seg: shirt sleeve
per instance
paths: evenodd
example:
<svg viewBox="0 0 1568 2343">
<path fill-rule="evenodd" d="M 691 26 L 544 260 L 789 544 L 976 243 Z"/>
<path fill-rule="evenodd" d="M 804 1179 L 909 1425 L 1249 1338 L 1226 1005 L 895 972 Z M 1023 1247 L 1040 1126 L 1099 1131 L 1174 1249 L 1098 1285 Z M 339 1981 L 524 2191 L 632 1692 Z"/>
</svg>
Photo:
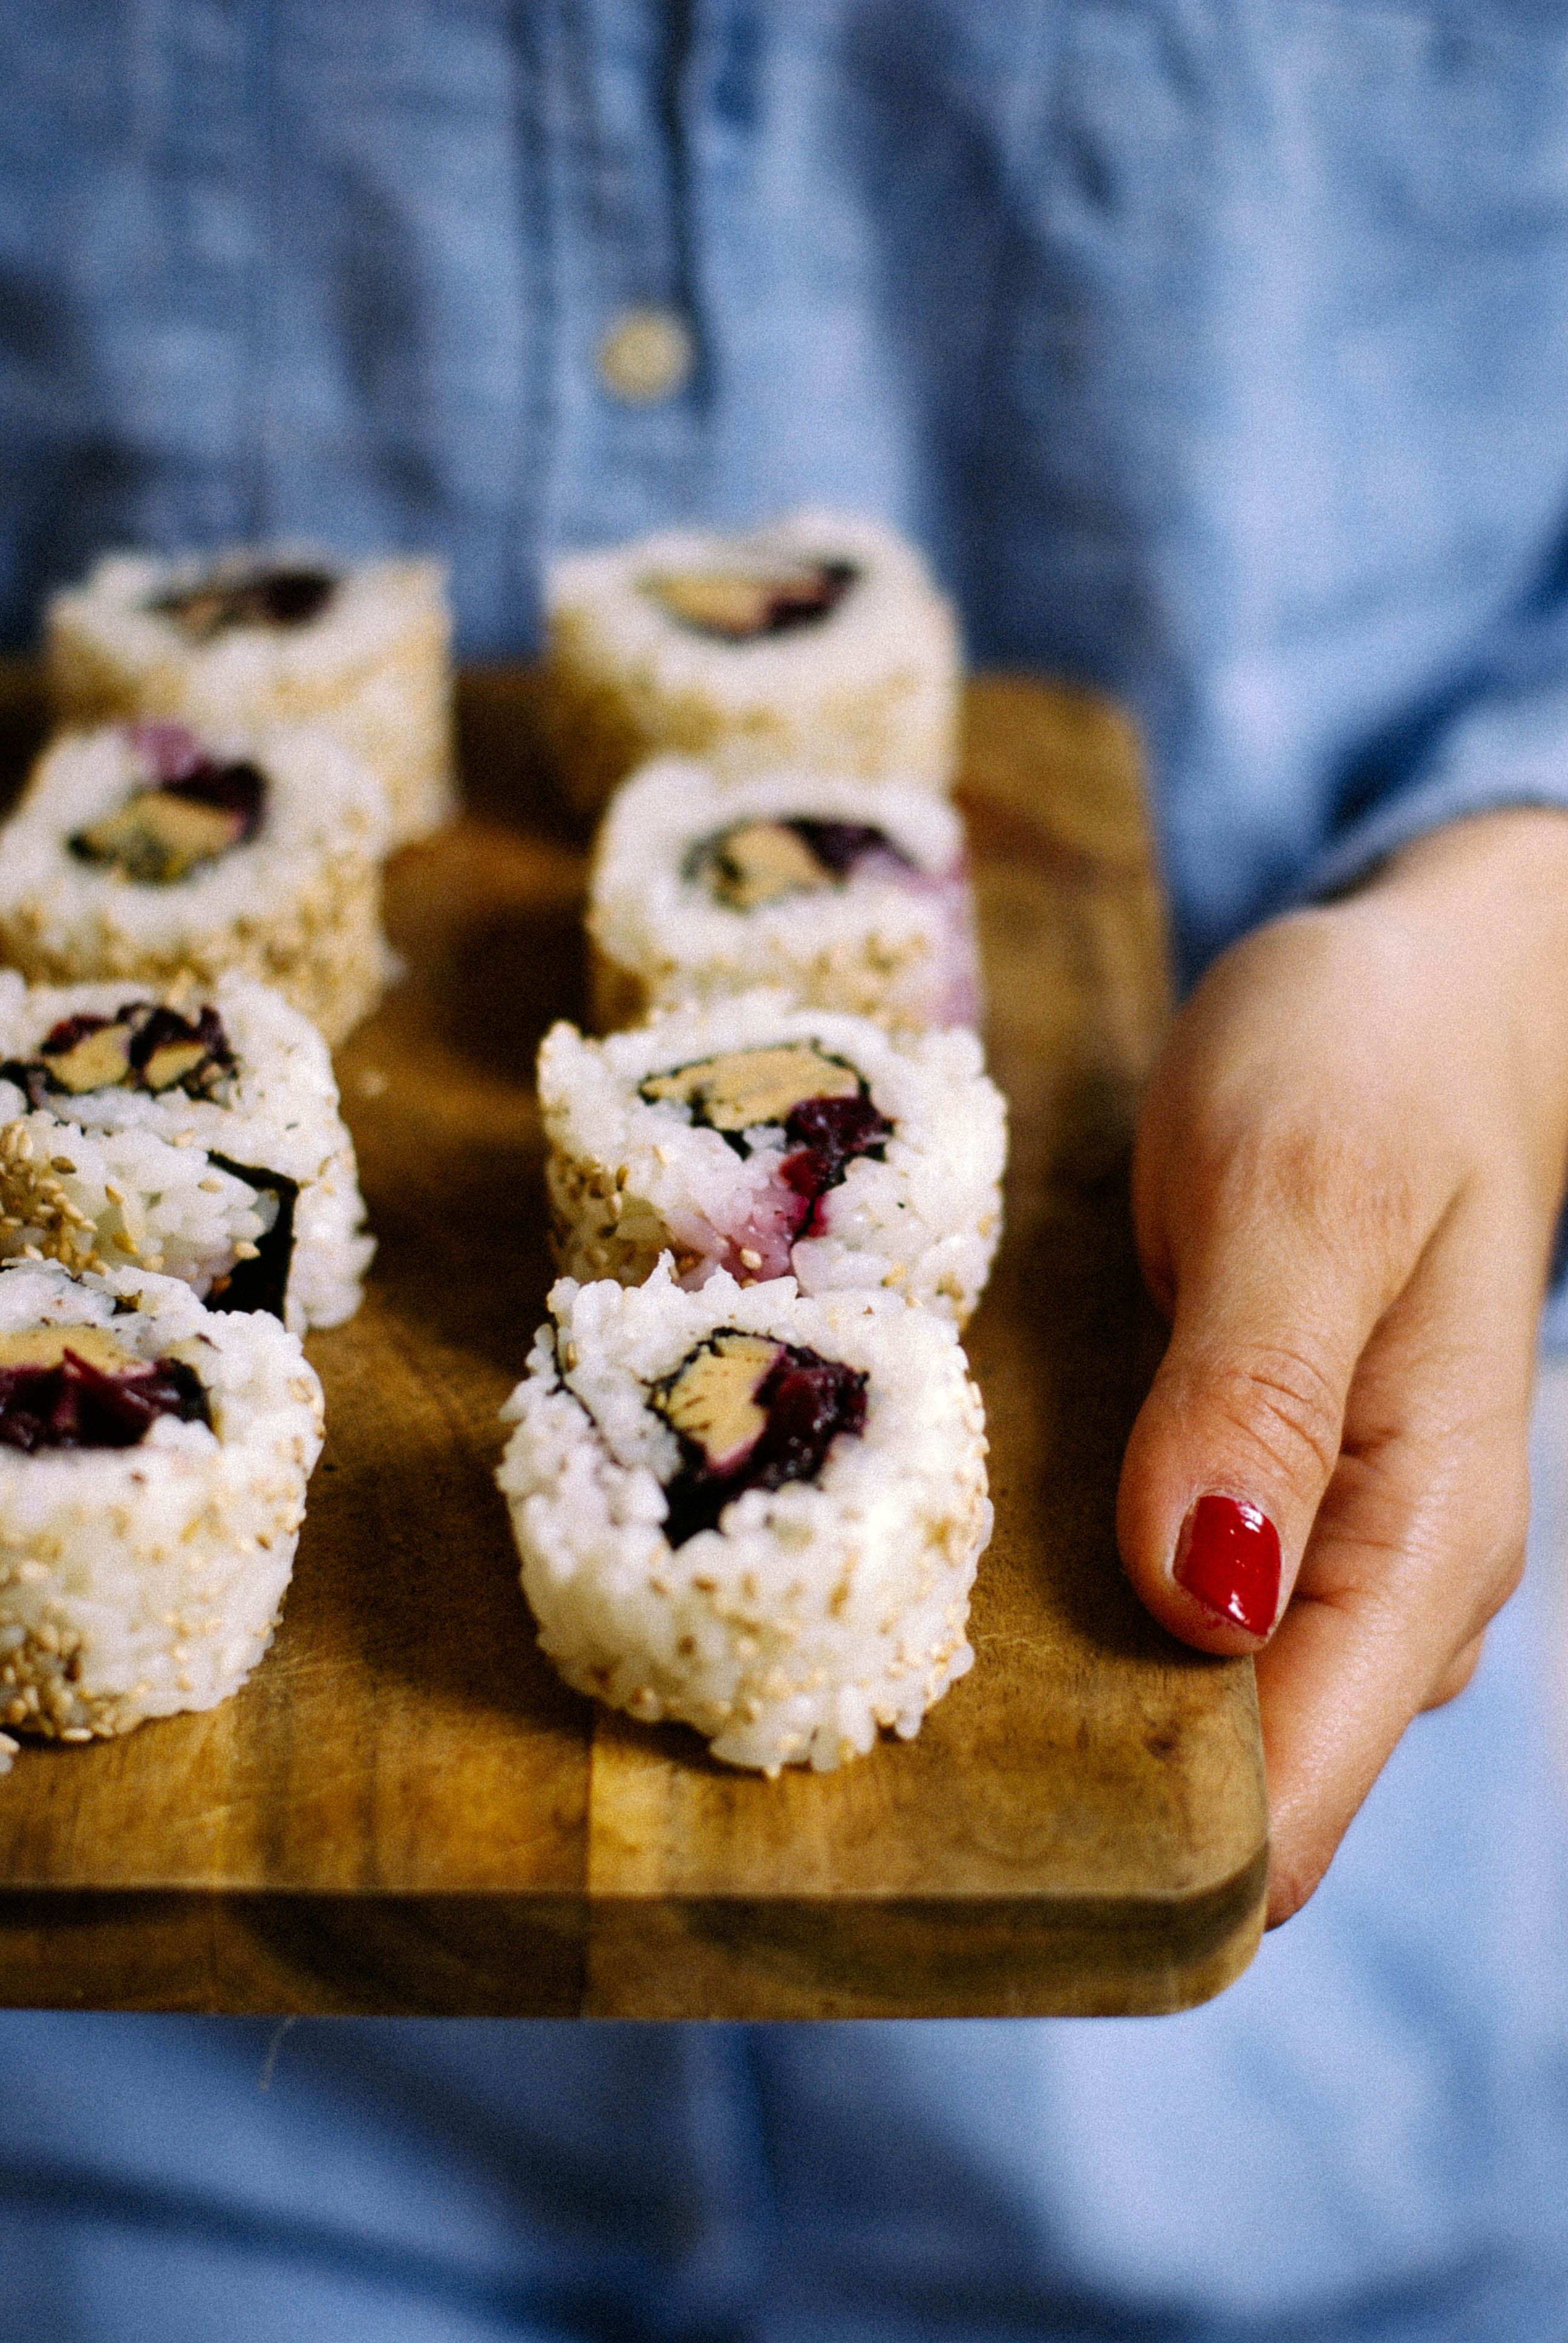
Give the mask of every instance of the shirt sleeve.
<svg viewBox="0 0 1568 2343">
<path fill-rule="evenodd" d="M 1298 900 L 1321 900 L 1351 889 L 1406 842 L 1453 821 L 1509 807 L 1568 808 L 1568 578 L 1567 575 L 1450 697 L 1399 732 L 1359 773 L 1342 827 L 1308 872 Z M 1568 1352 L 1568 1212 L 1560 1216 L 1542 1326 L 1542 1343 L 1552 1352 Z"/>
<path fill-rule="evenodd" d="M 1518 616 L 1457 685 L 1396 728 L 1359 763 L 1341 799 L 1340 820 L 1325 848 L 1304 875 L 1298 900 L 1318 900 L 1347 890 L 1406 842 L 1450 822 L 1509 807 L 1568 808 L 1568 550 L 1566 547 L 1551 589 Z"/>
</svg>

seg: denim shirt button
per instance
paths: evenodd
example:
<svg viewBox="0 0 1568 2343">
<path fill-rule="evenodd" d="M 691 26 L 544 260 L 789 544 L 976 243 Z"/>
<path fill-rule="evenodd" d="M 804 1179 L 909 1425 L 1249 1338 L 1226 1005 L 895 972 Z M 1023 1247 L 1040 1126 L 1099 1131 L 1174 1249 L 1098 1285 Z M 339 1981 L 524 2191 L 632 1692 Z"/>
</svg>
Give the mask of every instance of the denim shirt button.
<svg viewBox="0 0 1568 2343">
<path fill-rule="evenodd" d="M 612 319 L 601 337 L 597 352 L 598 371 L 606 388 L 619 400 L 634 405 L 652 404 L 672 397 L 683 388 L 691 376 L 695 356 L 691 333 L 679 317 L 659 307 L 641 307 L 628 309 Z"/>
</svg>

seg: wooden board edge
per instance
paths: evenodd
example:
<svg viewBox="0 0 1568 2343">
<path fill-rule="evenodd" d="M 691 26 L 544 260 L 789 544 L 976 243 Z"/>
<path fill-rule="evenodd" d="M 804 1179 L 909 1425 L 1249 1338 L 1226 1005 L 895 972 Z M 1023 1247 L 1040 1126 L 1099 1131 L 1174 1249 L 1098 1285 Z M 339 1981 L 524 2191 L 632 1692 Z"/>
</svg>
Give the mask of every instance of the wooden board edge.
<svg viewBox="0 0 1568 2343">
<path fill-rule="evenodd" d="M 362 2015 L 723 2019 L 1158 2015 L 1191 2007 L 1217 1994 L 1246 1968 L 1261 1936 L 1267 1871 L 1266 1845 L 1228 1880 L 1189 1898 L 1085 1898 L 1051 1904 L 1026 1897 L 924 1898 L 587 1898 L 569 1895 L 323 1895 L 307 1892 L 15 1891 L 0 1892 L 0 2006 L 277 2016 Z"/>
<path fill-rule="evenodd" d="M 620 2018 L 835 2019 L 1161 2015 L 1192 2007 L 1218 1994 L 1247 1967 L 1261 1938 L 1269 1869 L 1266 1843 L 1234 1875 L 1191 1897 L 962 1898 L 596 1899 L 590 1919 L 586 2016 Z"/>
<path fill-rule="evenodd" d="M 464 2016 L 577 2017 L 584 2000 L 585 1904 L 575 1895 L 317 1894 L 309 1892 L 127 1890 L 105 1893 L 38 1890 L 0 1893 L 0 2006 L 271 2016 Z"/>
</svg>

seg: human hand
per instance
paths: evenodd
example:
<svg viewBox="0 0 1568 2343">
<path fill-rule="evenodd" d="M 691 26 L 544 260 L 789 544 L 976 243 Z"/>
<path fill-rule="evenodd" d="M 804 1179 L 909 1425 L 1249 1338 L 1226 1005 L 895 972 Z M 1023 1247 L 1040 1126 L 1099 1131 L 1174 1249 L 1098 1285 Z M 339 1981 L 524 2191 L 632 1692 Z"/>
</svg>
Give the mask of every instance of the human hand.
<svg viewBox="0 0 1568 2343">
<path fill-rule="evenodd" d="M 1487 1623 L 1518 1582 L 1527 1519 L 1527 1434 L 1538 1309 L 1568 1158 L 1568 820 L 1552 811 L 1513 810 L 1456 824 L 1408 847 L 1360 894 L 1261 928 L 1217 963 L 1180 1017 L 1144 1103 L 1134 1165 L 1134 1214 L 1146 1280 L 1172 1324 L 1169 1347 L 1125 1453 L 1117 1524 L 1125 1566 L 1146 1605 L 1183 1641 L 1216 1654 L 1255 1652 L 1271 1818 L 1271 1925 L 1288 1917 L 1312 1893 L 1362 1800 L 1414 1713 L 1452 1697 L 1470 1679 Z"/>
</svg>

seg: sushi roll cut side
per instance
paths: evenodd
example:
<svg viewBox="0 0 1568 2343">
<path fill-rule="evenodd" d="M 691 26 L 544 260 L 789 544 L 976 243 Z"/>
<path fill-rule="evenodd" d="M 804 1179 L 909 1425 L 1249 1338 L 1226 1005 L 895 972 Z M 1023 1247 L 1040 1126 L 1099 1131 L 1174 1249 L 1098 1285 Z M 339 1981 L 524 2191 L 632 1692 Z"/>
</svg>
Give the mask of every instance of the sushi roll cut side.
<svg viewBox="0 0 1568 2343">
<path fill-rule="evenodd" d="M 124 984 L 27 988 L 15 974 L 0 971 L 0 1257 L 35 1252 L 76 1267 L 141 1265 L 181 1277 L 216 1310 L 267 1310 L 297 1331 L 339 1323 L 357 1310 L 375 1243 L 365 1232 L 353 1144 L 342 1121 L 327 1049 L 315 1027 L 274 990 L 240 975 L 223 976 L 206 996 L 185 980 L 160 1001 Z"/>
<path fill-rule="evenodd" d="M 696 1294 L 681 1290 L 666 1261 L 640 1288 L 561 1280 L 505 1419 L 515 1426 L 499 1471 L 542 1646 L 569 1684 L 648 1723 L 679 1719 L 704 1734 L 719 1759 L 774 1774 L 789 1763 L 828 1770 L 869 1750 L 882 1727 L 911 1737 L 929 1707 L 973 1662 L 964 1631 L 976 1564 L 990 1535 L 982 1409 L 952 1327 L 889 1294 L 836 1293 L 813 1302 L 789 1279 L 743 1288 L 721 1272 Z"/>
<path fill-rule="evenodd" d="M 664 532 L 617 548 L 563 556 L 547 572 L 546 719 L 559 771 L 578 808 L 595 812 L 627 773 L 662 750 L 699 756 L 729 779 L 791 763 L 944 791 L 952 779 L 960 659 L 954 617 L 915 548 L 879 521 L 808 508 L 741 536 L 691 528 Z"/>
<path fill-rule="evenodd" d="M 746 1283 L 793 1274 L 805 1292 L 887 1287 L 963 1325 L 980 1298 L 1000 1232 L 1006 1111 L 982 1069 L 979 1041 L 965 1028 L 897 1037 L 868 1020 L 796 1007 L 777 992 L 759 991 L 697 1009 L 671 1011 L 638 1029 L 593 1042 L 563 1022 L 548 1035 L 539 1056 L 539 1092 L 549 1147 L 547 1169 L 558 1257 L 567 1275 L 638 1284 L 668 1250 L 682 1283 L 694 1290 L 720 1270 Z"/>
<path fill-rule="evenodd" d="M 596 1019 L 602 1031 L 635 1023 L 656 1010 L 728 996 L 761 983 L 783 986 L 802 1002 L 872 1017 L 894 1028 L 976 1023 L 980 992 L 974 918 L 960 820 L 946 799 L 898 781 L 873 783 L 799 770 L 728 783 L 692 759 L 662 759 L 643 769 L 615 795 L 597 840 L 587 920 L 594 955 Z"/>
<path fill-rule="evenodd" d="M 272 983 L 333 1041 L 341 1040 L 378 1001 L 387 955 L 380 926 L 380 863 L 386 842 L 385 794 L 362 763 L 327 733 L 290 725 L 208 739 L 176 723 L 142 722 L 61 736 L 42 758 L 18 810 L 0 830 L 0 958 L 38 983 L 130 979 L 158 991 L 187 971 L 201 987 L 235 970 Z"/>
<path fill-rule="evenodd" d="M 327 727 L 378 778 L 387 792 L 392 845 L 427 834 L 455 811 L 449 622 L 442 566 L 419 560 L 349 563 L 300 550 L 240 549 L 206 557 L 108 556 L 81 585 L 54 597 L 47 618 L 49 680 L 59 719 L 78 728 L 117 718 L 173 719 L 201 731 L 304 721 Z"/>
<path fill-rule="evenodd" d="M 182 1283 L 137 1271 L 75 1277 L 59 1265 L 22 1263 L 0 1270 L 0 1720 L 8 1729 L 75 1742 L 124 1732 L 147 1717 L 212 1706 L 237 1688 L 267 1646 L 291 1573 L 309 1474 L 322 1444 L 321 1389 L 295 1337 L 268 1316 L 213 1316 Z"/>
</svg>

